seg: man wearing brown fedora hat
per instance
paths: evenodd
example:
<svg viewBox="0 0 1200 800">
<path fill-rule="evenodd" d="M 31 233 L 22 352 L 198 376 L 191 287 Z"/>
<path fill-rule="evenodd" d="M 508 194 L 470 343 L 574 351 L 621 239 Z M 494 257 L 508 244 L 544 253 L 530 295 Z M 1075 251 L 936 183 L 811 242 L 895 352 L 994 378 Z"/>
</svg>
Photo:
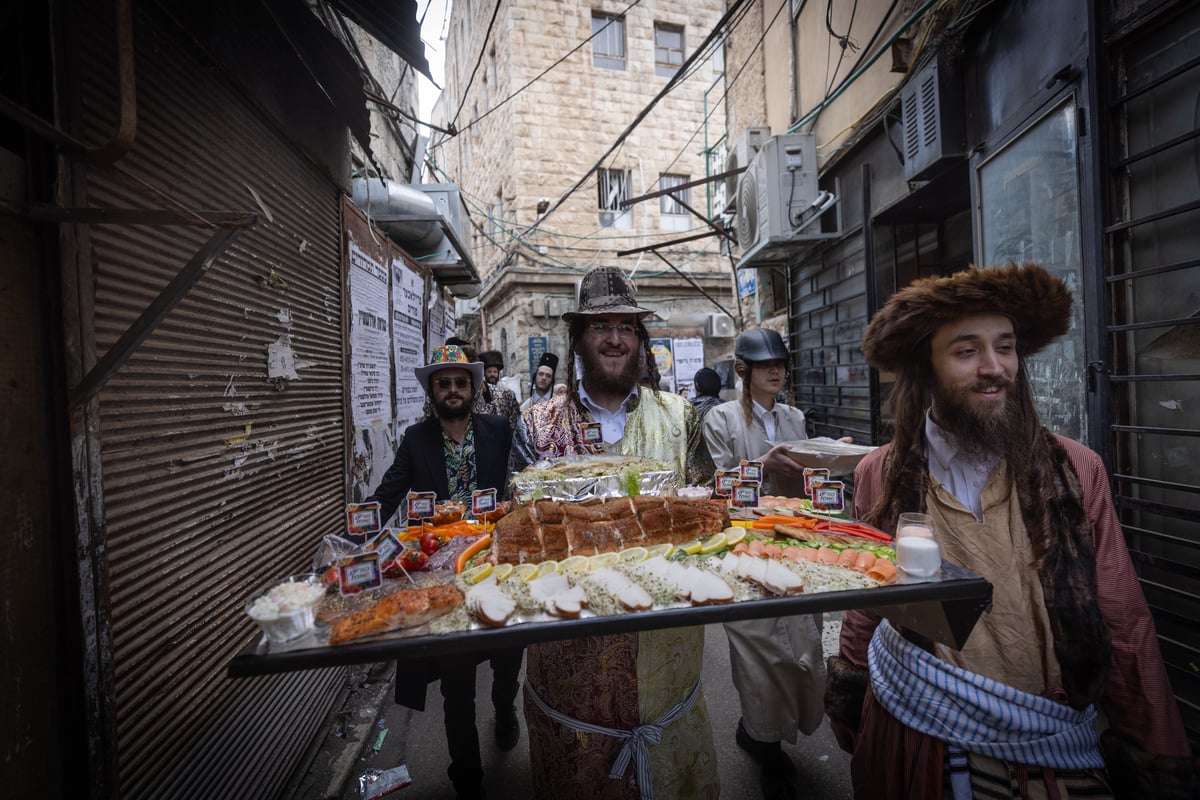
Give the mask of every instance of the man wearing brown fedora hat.
<svg viewBox="0 0 1200 800">
<path fill-rule="evenodd" d="M 608 635 L 531 645 L 528 651 L 524 707 L 529 731 L 534 797 L 550 798 L 636 798 L 652 792 L 657 797 L 717 798 L 719 794 L 716 754 L 699 680 L 703 657 L 704 628 L 700 627 Z M 514 443 L 514 468 L 520 468 L 537 458 L 609 452 L 657 459 L 677 472 L 682 483 L 708 483 L 713 473 L 694 408 L 681 396 L 638 385 L 642 376 L 652 370 L 652 387 L 660 382 L 643 320 L 654 312 L 637 304 L 633 282 L 617 267 L 598 267 L 587 273 L 580 284 L 578 308 L 562 316 L 570 324 L 567 363 L 568 393 L 531 406 L 522 416 Z M 628 740 L 648 752 L 648 770 L 628 768 L 620 776 L 608 777 Z M 639 733 L 633 738 L 597 732 L 597 728 Z"/>
<path fill-rule="evenodd" d="M 921 512 L 932 517 L 942 557 L 983 575 L 993 586 L 992 603 L 960 650 L 937 644 L 862 610 L 844 613 L 840 656 L 830 659 L 826 706 L 841 745 L 852 752 L 852 780 L 857 797 L 941 798 L 947 780 L 954 796 L 1195 798 L 1200 785 L 1157 642 L 1154 624 L 1126 547 L 1103 463 L 1095 452 L 1040 425 L 1024 361 L 1068 330 L 1072 297 L 1065 283 L 1038 265 L 1012 265 L 920 280 L 894 294 L 870 321 L 862 349 L 871 366 L 896 375 L 891 401 L 896 426 L 892 442 L 863 459 L 856 471 L 855 515 L 880 528 L 892 531 L 901 512 Z M 1104 712 L 1108 728 L 1097 738 L 1097 707 Z"/>
<path fill-rule="evenodd" d="M 438 501 L 457 500 L 469 508 L 476 489 L 496 489 L 499 500 L 507 494 L 507 466 L 512 439 L 510 425 L 504 417 L 472 412 L 472 402 L 484 385 L 484 364 L 470 361 L 458 345 L 445 345 L 435 348 L 430 363 L 413 370 L 431 402 L 434 415 L 406 428 L 393 462 L 375 492 L 366 500 L 381 502 L 381 519 L 389 521 L 410 491 L 435 492 Z M 491 694 L 496 713 L 495 740 L 499 748 L 510 751 L 520 739 L 515 704 L 523 649 L 517 647 L 401 663 L 398 667 L 395 694 L 397 703 L 423 711 L 427 684 L 439 678 L 444 702 L 444 724 L 450 760 L 447 772 L 459 798 L 484 797 L 483 774 L 475 715 L 476 665 L 490 659 L 494 674 Z"/>
</svg>

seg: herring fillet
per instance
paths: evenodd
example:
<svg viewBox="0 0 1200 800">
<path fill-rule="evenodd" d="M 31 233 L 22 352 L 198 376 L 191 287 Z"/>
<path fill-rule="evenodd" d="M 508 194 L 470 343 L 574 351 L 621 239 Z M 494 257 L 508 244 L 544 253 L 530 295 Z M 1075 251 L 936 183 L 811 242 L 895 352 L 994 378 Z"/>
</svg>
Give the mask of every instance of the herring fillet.
<svg viewBox="0 0 1200 800">
<path fill-rule="evenodd" d="M 400 590 L 385 596 L 372 605 L 339 619 L 331 626 L 329 642 L 330 646 L 354 639 L 398 629 L 419 626 L 452 611 L 463 603 L 463 595 L 452 585 L 442 585 L 430 587 Z"/>
</svg>

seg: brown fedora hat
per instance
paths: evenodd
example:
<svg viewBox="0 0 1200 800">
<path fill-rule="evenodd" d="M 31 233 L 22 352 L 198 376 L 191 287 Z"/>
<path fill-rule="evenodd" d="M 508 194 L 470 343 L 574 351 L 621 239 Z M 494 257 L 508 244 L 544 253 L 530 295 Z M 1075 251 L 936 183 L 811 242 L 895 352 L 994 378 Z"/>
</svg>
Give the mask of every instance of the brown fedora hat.
<svg viewBox="0 0 1200 800">
<path fill-rule="evenodd" d="M 654 311 L 637 305 L 635 287 L 629 277 L 619 267 L 606 266 L 594 268 L 585 274 L 580 284 L 579 295 L 579 304 L 576 310 L 564 313 L 561 318 L 567 322 L 583 316 L 615 314 L 635 314 L 641 317 L 652 315 Z"/>
</svg>

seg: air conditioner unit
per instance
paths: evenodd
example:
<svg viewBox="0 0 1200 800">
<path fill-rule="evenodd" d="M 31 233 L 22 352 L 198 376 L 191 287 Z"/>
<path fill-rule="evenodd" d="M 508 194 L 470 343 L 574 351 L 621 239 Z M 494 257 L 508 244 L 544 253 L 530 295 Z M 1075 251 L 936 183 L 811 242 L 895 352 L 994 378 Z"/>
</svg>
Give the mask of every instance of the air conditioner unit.
<svg viewBox="0 0 1200 800">
<path fill-rule="evenodd" d="M 705 321 L 704 334 L 706 338 L 727 338 L 735 335 L 734 321 L 731 317 L 725 314 L 713 313 L 708 315 Z"/>
<path fill-rule="evenodd" d="M 776 242 L 789 241 L 805 233 L 804 229 L 812 227 L 812 214 L 821 204 L 821 192 L 817 187 L 817 156 L 816 141 L 812 133 L 791 133 L 768 138 L 738 183 L 738 204 L 737 223 L 738 245 L 744 261 L 753 251 Z"/>
<path fill-rule="evenodd" d="M 765 126 L 745 128 L 729 152 L 725 166 L 725 172 L 748 166 L 761 148 L 763 143 L 770 137 L 770 128 Z M 725 211 L 731 210 L 737 204 L 737 186 L 740 176 L 735 175 L 725 178 Z"/>
<path fill-rule="evenodd" d="M 930 180 L 949 163 L 966 156 L 962 89 L 957 74 L 940 63 L 935 56 L 901 89 L 901 105 L 904 152 L 904 174 L 906 180 Z"/>
</svg>

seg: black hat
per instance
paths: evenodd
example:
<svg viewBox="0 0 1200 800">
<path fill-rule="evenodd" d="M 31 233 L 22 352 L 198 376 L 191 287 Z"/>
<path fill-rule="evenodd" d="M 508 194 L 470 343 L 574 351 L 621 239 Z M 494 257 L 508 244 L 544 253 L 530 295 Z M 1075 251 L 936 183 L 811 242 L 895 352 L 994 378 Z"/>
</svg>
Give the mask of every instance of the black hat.
<svg viewBox="0 0 1200 800">
<path fill-rule="evenodd" d="M 735 343 L 735 356 L 742 361 L 752 363 L 782 360 L 786 361 L 790 358 L 787 349 L 780 334 L 772 330 L 764 328 L 756 328 L 744 332 L 739 335 Z"/>
<path fill-rule="evenodd" d="M 485 351 L 479 353 L 477 357 L 484 364 L 485 368 L 490 367 L 495 367 L 499 369 L 504 369 L 504 362 L 502 354 L 498 351 Z"/>
<path fill-rule="evenodd" d="M 715 370 L 706 367 L 697 371 L 694 376 L 693 382 L 698 395 L 705 395 L 714 396 L 719 395 L 721 388 L 721 377 Z"/>
<path fill-rule="evenodd" d="M 541 356 L 536 367 L 548 366 L 553 372 L 556 371 L 559 360 L 558 356 L 556 354 L 549 352 L 544 352 Z"/>
</svg>

